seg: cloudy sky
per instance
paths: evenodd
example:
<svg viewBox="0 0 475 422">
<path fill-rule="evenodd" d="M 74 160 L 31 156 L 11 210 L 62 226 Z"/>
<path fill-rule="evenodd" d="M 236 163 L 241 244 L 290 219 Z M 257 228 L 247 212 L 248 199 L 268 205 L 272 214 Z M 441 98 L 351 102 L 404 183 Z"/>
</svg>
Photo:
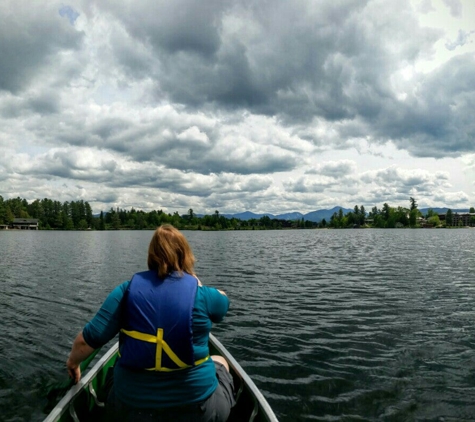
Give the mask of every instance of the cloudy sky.
<svg viewBox="0 0 475 422">
<path fill-rule="evenodd" d="M 467 208 L 475 205 L 475 0 L 186 0 L 0 1 L 0 194 L 5 198 L 87 200 L 96 212 L 116 207 L 186 213 L 190 207 L 197 213 L 269 212 L 275 214 L 294 211 L 306 212 L 338 206 L 409 206 L 410 195 L 423 207 Z"/>
</svg>

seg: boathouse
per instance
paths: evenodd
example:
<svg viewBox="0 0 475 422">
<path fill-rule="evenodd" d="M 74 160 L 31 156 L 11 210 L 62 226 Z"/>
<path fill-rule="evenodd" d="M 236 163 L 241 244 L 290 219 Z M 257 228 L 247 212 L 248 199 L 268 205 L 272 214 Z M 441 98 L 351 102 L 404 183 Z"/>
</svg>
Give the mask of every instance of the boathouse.
<svg viewBox="0 0 475 422">
<path fill-rule="evenodd" d="M 14 218 L 13 222 L 11 224 L 11 229 L 32 230 L 38 230 L 39 228 L 38 219 L 24 218 Z"/>
</svg>

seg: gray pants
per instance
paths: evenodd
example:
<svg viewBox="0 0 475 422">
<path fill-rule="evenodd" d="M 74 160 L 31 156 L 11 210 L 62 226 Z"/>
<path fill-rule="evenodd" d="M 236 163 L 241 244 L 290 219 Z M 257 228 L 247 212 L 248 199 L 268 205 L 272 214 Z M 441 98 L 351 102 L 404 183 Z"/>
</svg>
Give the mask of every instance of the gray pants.
<svg viewBox="0 0 475 422">
<path fill-rule="evenodd" d="M 112 387 L 108 398 L 106 407 L 107 411 L 107 420 L 111 421 L 126 422 L 225 422 L 230 414 L 231 409 L 235 404 L 234 386 L 232 377 L 226 369 L 221 363 L 215 362 L 216 372 L 218 380 L 218 386 L 214 393 L 204 401 L 200 403 L 171 408 L 159 409 L 147 409 L 131 408 L 125 405 L 117 399 L 114 393 L 114 387 Z"/>
</svg>

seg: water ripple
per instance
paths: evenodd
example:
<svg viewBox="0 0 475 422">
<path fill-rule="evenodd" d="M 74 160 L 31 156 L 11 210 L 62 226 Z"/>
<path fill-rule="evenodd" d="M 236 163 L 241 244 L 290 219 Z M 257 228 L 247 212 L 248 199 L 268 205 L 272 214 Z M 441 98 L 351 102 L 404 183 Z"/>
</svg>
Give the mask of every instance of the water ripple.
<svg viewBox="0 0 475 422">
<path fill-rule="evenodd" d="M 265 232 L 186 232 L 198 260 L 196 270 L 202 282 L 225 290 L 233 302 L 225 322 L 214 327 L 214 332 L 233 354 L 261 389 L 281 420 L 356 421 L 466 421 L 475 419 L 474 301 L 475 297 L 474 230 L 304 230 Z M 0 340 L 0 412 L 4 421 L 43 420 L 41 392 L 52 380 L 65 379 L 64 363 L 74 336 L 94 314 L 110 290 L 146 266 L 146 251 L 152 232 L 60 232 L 0 233 L 0 252 L 3 264 L 0 268 L 0 301 L 2 308 L 3 335 Z"/>
</svg>

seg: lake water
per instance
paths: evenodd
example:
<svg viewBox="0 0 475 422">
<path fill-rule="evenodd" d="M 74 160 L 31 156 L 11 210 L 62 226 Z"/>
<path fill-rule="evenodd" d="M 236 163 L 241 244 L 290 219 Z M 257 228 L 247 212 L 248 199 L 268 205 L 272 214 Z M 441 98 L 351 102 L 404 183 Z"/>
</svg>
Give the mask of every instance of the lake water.
<svg viewBox="0 0 475 422">
<path fill-rule="evenodd" d="M 226 290 L 232 306 L 224 323 L 214 326 L 213 332 L 237 359 L 262 391 L 281 421 L 475 421 L 475 230 L 373 230 L 236 231 L 232 232 L 185 232 L 198 260 L 196 270 L 203 283 Z M 41 421 L 45 387 L 52 381 L 66 379 L 65 362 L 73 339 L 95 312 L 110 291 L 137 271 L 146 269 L 146 254 L 152 231 L 92 232 L 0 231 L 0 313 L 2 324 L 0 343 L 0 421 Z"/>
</svg>

